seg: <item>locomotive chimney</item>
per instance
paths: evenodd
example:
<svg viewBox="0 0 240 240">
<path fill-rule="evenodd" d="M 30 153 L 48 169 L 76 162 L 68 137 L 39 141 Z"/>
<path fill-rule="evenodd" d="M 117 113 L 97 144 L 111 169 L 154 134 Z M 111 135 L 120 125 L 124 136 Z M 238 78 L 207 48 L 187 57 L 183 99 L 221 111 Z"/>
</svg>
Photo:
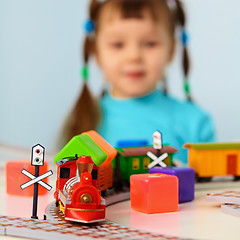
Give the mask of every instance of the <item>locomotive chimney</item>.
<svg viewBox="0 0 240 240">
<path fill-rule="evenodd" d="M 80 177 L 83 172 L 87 172 L 91 174 L 93 167 L 94 163 L 91 157 L 89 156 L 87 156 L 83 155 L 82 157 L 81 155 L 77 161 L 77 165 L 79 176 Z"/>
</svg>

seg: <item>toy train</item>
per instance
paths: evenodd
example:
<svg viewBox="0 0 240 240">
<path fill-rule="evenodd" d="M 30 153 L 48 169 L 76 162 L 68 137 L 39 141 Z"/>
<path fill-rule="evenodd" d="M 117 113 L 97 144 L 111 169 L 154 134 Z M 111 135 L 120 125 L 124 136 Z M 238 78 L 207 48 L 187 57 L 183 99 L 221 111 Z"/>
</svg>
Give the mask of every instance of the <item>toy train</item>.
<svg viewBox="0 0 240 240">
<path fill-rule="evenodd" d="M 129 184 L 130 174 L 148 173 L 149 170 L 147 166 L 152 160 L 147 155 L 148 150 L 156 154 L 157 150 L 152 147 L 126 148 L 118 148 L 117 150 L 105 141 L 99 134 L 94 131 L 89 131 L 72 138 L 60 152 L 55 156 L 54 161 L 58 167 L 57 173 L 56 190 L 54 195 L 57 204 L 64 215 L 66 220 L 76 221 L 85 223 L 89 223 L 103 220 L 105 215 L 105 200 L 100 196 L 100 192 L 102 193 L 113 186 L 118 190 L 122 188 L 123 181 L 128 182 Z M 172 164 L 172 156 L 177 151 L 175 148 L 168 146 L 163 146 L 162 153 L 167 152 L 169 156 L 167 160 L 168 164 Z M 84 159 L 90 166 L 88 171 L 86 167 L 77 167 L 81 164 L 83 166 Z M 88 190 L 93 189 L 93 196 L 91 195 L 91 191 Z M 92 162 L 90 163 L 89 156 L 91 156 Z M 110 162 L 115 158 L 113 164 Z M 115 185 L 113 182 L 113 177 L 115 180 Z M 90 179 L 87 182 L 86 178 Z"/>
<path fill-rule="evenodd" d="M 148 164 L 152 161 L 147 155 L 148 150 L 157 155 L 157 150 L 152 147 L 114 148 L 103 139 L 99 134 L 94 131 L 89 131 L 72 138 L 67 145 L 55 156 L 54 161 L 58 167 L 57 173 L 56 190 L 54 195 L 57 204 L 67 220 L 89 223 L 100 221 L 105 218 L 105 201 L 100 194 L 113 186 L 119 190 L 118 184 L 124 181 L 129 183 L 131 174 L 149 173 Z M 183 146 L 189 149 L 188 166 L 194 169 L 198 180 L 203 181 L 208 180 L 214 176 L 219 176 L 232 175 L 239 179 L 240 173 L 240 143 L 208 143 L 192 144 L 188 143 Z M 170 146 L 162 146 L 161 153 L 168 153 L 169 158 L 164 161 L 169 166 L 173 166 L 173 154 L 178 150 Z M 116 180 L 114 185 L 113 178 Z"/>
</svg>

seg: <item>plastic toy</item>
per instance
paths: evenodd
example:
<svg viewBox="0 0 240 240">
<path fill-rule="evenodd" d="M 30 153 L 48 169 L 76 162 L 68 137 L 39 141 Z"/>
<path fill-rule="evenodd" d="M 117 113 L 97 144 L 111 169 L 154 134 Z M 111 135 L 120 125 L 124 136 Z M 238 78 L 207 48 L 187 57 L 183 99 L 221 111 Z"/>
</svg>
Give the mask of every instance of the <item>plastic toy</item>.
<svg viewBox="0 0 240 240">
<path fill-rule="evenodd" d="M 152 162 L 148 165 L 148 167 L 149 169 L 157 165 L 160 165 L 162 167 L 167 167 L 167 165 L 162 161 L 165 160 L 168 156 L 168 154 L 166 153 L 164 153 L 158 157 L 153 154 L 153 153 L 149 151 L 148 153 L 147 151 L 147 156 L 148 156 L 154 161 Z"/>
<path fill-rule="evenodd" d="M 156 149 L 157 149 L 157 157 L 161 156 L 160 155 L 160 152 L 162 148 L 163 144 L 162 143 L 162 136 L 161 132 L 157 131 L 156 130 L 153 134 L 153 148 Z"/>
<path fill-rule="evenodd" d="M 38 195 L 38 184 L 39 184 L 45 188 L 49 191 L 50 191 L 52 187 L 46 183 L 41 180 L 53 174 L 54 173 L 50 170 L 47 172 L 39 176 L 39 172 L 40 166 L 44 166 L 44 158 L 45 148 L 39 144 L 38 144 L 32 147 L 31 164 L 33 166 L 35 166 L 35 175 L 32 175 L 31 173 L 24 169 L 23 168 L 22 173 L 30 178 L 31 180 L 21 185 L 21 189 L 24 189 L 34 184 L 33 204 L 32 216 L 30 217 L 33 219 L 38 219 L 37 215 Z"/>
<path fill-rule="evenodd" d="M 158 240 L 189 240 L 189 238 L 177 237 L 149 232 L 132 228 L 127 227 L 119 224 L 108 221 L 106 221 L 102 224 L 91 224 L 89 225 L 66 222 L 55 216 L 54 221 L 47 221 L 31 219 L 28 219 L 16 217 L 0 216 L 0 235 L 9 237 L 1 237 L 1 239 L 15 239 L 16 236 L 21 237 L 25 239 L 36 239 L 40 240 L 53 239 L 63 239 L 80 240 L 85 239 L 89 240 L 104 239 L 106 240 L 119 239 Z"/>
<path fill-rule="evenodd" d="M 208 201 L 220 203 L 227 203 L 240 205 L 240 192 L 234 191 L 224 191 L 226 192 L 216 193 L 208 193 L 206 199 Z"/>
<path fill-rule="evenodd" d="M 142 174 L 150 172 L 148 166 L 152 160 L 147 156 L 147 152 L 151 152 L 156 155 L 158 151 L 159 150 L 152 148 L 154 147 L 137 147 L 135 148 L 118 148 L 118 153 L 117 157 L 116 162 L 119 162 L 119 166 L 120 172 L 122 179 L 128 182 L 130 182 L 130 176 L 134 174 Z M 173 147 L 169 146 L 163 146 L 159 154 L 168 153 L 169 157 L 163 161 L 167 164 L 167 165 L 172 166 L 173 162 L 172 158 L 174 153 L 178 151 L 178 150 Z M 118 167 L 117 165 L 116 163 L 116 167 Z"/>
<path fill-rule="evenodd" d="M 191 201 L 194 199 L 194 192 L 195 178 L 195 174 L 193 169 L 192 168 L 182 167 L 165 167 L 167 168 L 160 167 L 157 167 L 149 169 L 149 173 L 162 173 L 177 176 L 179 180 L 179 203 L 181 203 Z"/>
<path fill-rule="evenodd" d="M 76 136 L 71 139 L 59 153 L 55 156 L 54 161 L 55 163 L 60 160 L 67 157 L 72 157 L 72 158 L 76 155 L 80 156 L 83 155 L 87 155 L 91 156 L 93 160 L 95 165 L 100 166 L 104 161 L 104 165 L 106 165 L 116 156 L 117 152 L 116 150 L 95 131 L 91 130 L 91 131 L 86 132 Z"/>
<path fill-rule="evenodd" d="M 236 177 L 240 177 L 240 143 L 204 143 L 194 144 L 188 143 L 183 146 L 189 149 L 188 158 L 188 165 L 194 169 L 197 177 L 201 181 L 203 177 L 209 179 L 214 176 L 222 176 L 231 175 Z"/>
<path fill-rule="evenodd" d="M 174 212 L 178 210 L 178 178 L 175 176 L 159 173 L 153 174 L 144 174 L 132 175 L 130 179 L 130 190 L 131 208 L 136 211 L 150 214 L 155 213 Z"/>
<path fill-rule="evenodd" d="M 238 217 L 240 217 L 240 205 L 232 204 L 225 204 L 221 205 L 221 208 L 222 212 Z"/>
<path fill-rule="evenodd" d="M 60 209 L 64 214 L 66 220 L 77 221 L 77 222 L 90 223 L 100 221 L 105 219 L 105 200 L 100 195 L 100 191 L 109 188 L 112 184 L 112 166 L 111 161 L 116 155 L 117 151 L 98 134 L 94 131 L 89 131 L 73 138 L 60 152 L 55 158 L 54 160 L 58 166 L 57 174 L 56 189 L 54 196 L 56 200 L 56 204 L 60 205 Z M 78 159 L 78 154 L 82 154 Z"/>
<path fill-rule="evenodd" d="M 11 195 L 20 196 L 33 196 L 33 185 L 27 188 L 23 191 L 22 191 L 20 187 L 16 187 L 16 186 L 20 186 L 22 183 L 26 182 L 30 179 L 29 178 L 23 174 L 21 174 L 22 169 L 24 169 L 32 174 L 34 174 L 34 166 L 31 165 L 30 159 L 26 159 L 22 160 L 18 160 L 8 161 L 5 165 L 6 185 L 6 190 L 7 194 Z M 48 171 L 49 169 L 49 164 L 46 160 L 43 167 L 41 167 L 39 173 L 40 175 Z M 49 191 L 40 185 L 39 188 L 39 195 L 43 195 L 47 193 Z M 45 183 L 48 183 L 48 179 L 46 179 Z"/>
<path fill-rule="evenodd" d="M 138 147 L 145 146 L 149 145 L 148 141 L 143 139 L 141 140 L 142 139 L 137 139 L 135 140 L 120 140 L 116 143 L 116 147 L 119 148 L 135 147 Z"/>
<path fill-rule="evenodd" d="M 240 217 L 240 192 L 234 191 L 224 191 L 226 192 L 214 193 L 208 193 L 206 199 L 207 201 L 219 203 L 223 203 L 221 206 L 221 210 L 225 213 L 235 216 Z"/>
<path fill-rule="evenodd" d="M 100 221 L 105 219 L 105 208 L 106 204 L 104 199 L 100 197 L 100 193 L 96 186 L 96 180 L 92 178 L 92 170 L 94 166 L 94 163 L 90 156 L 80 156 L 78 160 L 73 160 L 69 159 L 65 161 L 61 160 L 57 162 L 58 168 L 58 188 L 54 195 L 56 199 L 60 205 L 60 209 L 64 214 L 66 220 L 75 221 L 85 223 L 90 223 Z M 75 169 L 72 164 L 76 165 Z"/>
</svg>

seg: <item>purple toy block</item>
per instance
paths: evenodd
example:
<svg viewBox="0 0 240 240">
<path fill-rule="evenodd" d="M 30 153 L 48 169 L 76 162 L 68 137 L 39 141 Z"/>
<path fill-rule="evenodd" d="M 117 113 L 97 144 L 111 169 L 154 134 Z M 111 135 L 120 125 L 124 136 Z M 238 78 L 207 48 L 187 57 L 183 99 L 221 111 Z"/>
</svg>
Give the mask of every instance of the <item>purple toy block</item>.
<svg viewBox="0 0 240 240">
<path fill-rule="evenodd" d="M 194 191 L 195 177 L 195 173 L 193 168 L 183 167 L 165 167 L 167 168 L 160 167 L 157 167 L 149 169 L 149 173 L 162 173 L 166 174 L 173 175 L 177 176 L 179 180 L 179 203 L 188 202 L 193 200 L 194 198 Z"/>
</svg>

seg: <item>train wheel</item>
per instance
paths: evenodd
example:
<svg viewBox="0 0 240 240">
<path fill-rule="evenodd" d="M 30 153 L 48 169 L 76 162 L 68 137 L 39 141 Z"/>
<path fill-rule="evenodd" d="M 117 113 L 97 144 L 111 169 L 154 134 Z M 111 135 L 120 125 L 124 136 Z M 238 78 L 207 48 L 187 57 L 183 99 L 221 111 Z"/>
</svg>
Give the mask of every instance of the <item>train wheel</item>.
<svg viewBox="0 0 240 240">
<path fill-rule="evenodd" d="M 234 176 L 234 181 L 240 181 L 240 176 Z"/>
<path fill-rule="evenodd" d="M 210 182 L 212 179 L 212 177 L 199 177 L 199 175 L 197 174 L 195 174 L 195 181 L 200 183 L 200 182 L 204 183 L 202 182 Z"/>
</svg>

